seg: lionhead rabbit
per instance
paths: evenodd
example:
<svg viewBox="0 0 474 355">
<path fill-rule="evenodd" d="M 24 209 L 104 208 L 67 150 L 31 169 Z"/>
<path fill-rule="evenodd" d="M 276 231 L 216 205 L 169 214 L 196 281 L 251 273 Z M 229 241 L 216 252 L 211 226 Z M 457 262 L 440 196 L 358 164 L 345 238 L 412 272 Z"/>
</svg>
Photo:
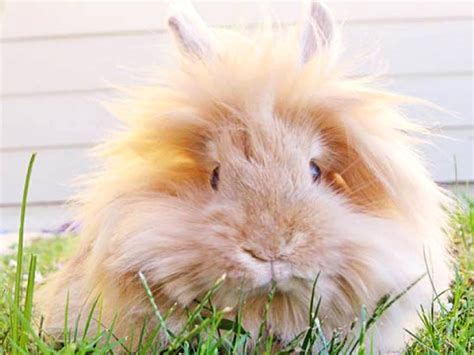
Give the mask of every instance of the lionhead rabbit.
<svg viewBox="0 0 474 355">
<path fill-rule="evenodd" d="M 368 80 L 347 78 L 337 70 L 334 40 L 338 35 L 330 15 L 320 3 L 313 3 L 298 32 L 277 36 L 269 30 L 252 38 L 229 31 L 216 32 L 206 27 L 190 8 L 169 17 L 169 27 L 180 49 L 178 69 L 161 76 L 156 85 L 136 88 L 117 112 L 128 128 L 103 145 L 104 168 L 92 178 L 81 200 L 81 244 L 75 255 L 39 289 L 38 310 L 45 318 L 44 328 L 51 333 L 63 328 L 65 304 L 68 298 L 71 328 L 82 310 L 82 328 L 88 310 L 98 296 L 102 307 L 101 322 L 109 326 L 116 316 L 115 336 L 139 334 L 144 319 L 153 319 L 153 311 L 137 273 L 142 272 L 162 313 L 174 304 L 178 306 L 168 321 L 170 329 L 179 329 L 185 318 L 183 309 L 204 295 L 223 274 L 227 277 L 212 300 L 217 307 L 241 308 L 244 326 L 255 338 L 272 282 L 277 286 L 268 316 L 268 330 L 284 344 L 307 328 L 312 287 L 317 275 L 316 298 L 321 300 L 319 317 L 327 336 L 335 329 L 347 329 L 365 306 L 370 314 L 385 294 L 397 295 L 416 281 L 420 280 L 384 313 L 368 335 L 378 352 L 399 351 L 407 340 L 404 328 L 416 329 L 419 305 L 430 305 L 434 292 L 448 288 L 450 277 L 450 263 L 444 231 L 448 222 L 442 205 L 450 201 L 431 179 L 416 153 L 412 137 L 418 130 L 400 115 L 397 106 L 404 98 L 369 88 Z M 429 271 L 434 286 L 425 275 Z"/>
</svg>

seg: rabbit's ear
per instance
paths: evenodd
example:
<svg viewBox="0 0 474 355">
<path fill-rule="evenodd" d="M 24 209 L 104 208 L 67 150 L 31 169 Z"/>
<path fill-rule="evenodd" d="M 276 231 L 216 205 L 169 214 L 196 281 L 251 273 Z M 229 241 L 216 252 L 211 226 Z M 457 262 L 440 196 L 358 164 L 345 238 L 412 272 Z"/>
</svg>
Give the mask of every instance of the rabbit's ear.
<svg viewBox="0 0 474 355">
<path fill-rule="evenodd" d="M 309 61 L 316 54 L 320 51 L 331 46 L 335 35 L 335 24 L 332 16 L 326 6 L 317 1 L 311 1 L 310 8 L 303 25 L 300 42 L 300 59 L 303 64 Z"/>
<path fill-rule="evenodd" d="M 205 59 L 214 55 L 216 40 L 212 30 L 207 26 L 194 9 L 190 2 L 185 0 L 180 1 L 175 1 L 174 5 L 168 18 L 168 26 L 181 50 L 188 55 L 194 56 L 200 59 Z"/>
</svg>

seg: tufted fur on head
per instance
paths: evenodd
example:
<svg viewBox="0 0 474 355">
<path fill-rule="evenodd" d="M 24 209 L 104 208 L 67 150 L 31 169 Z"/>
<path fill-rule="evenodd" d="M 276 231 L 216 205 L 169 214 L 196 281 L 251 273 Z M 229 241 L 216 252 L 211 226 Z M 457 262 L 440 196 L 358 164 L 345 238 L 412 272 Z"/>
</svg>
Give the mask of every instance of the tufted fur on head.
<svg viewBox="0 0 474 355">
<path fill-rule="evenodd" d="M 417 153 L 415 138 L 422 130 L 401 116 L 398 107 L 406 98 L 371 88 L 368 78 L 348 78 L 336 67 L 333 44 L 338 32 L 326 9 L 315 2 L 300 31 L 282 33 L 264 31 L 251 37 L 228 31 L 217 32 L 194 24 L 190 15 L 179 13 L 168 21 L 181 53 L 178 68 L 162 74 L 156 84 L 131 90 L 127 99 L 112 108 L 127 127 L 98 149 L 105 167 L 89 179 L 89 187 L 81 197 L 81 247 L 62 270 L 55 274 L 40 289 L 39 309 L 44 315 L 47 329 L 63 328 L 62 305 L 69 291 L 71 320 L 98 295 L 102 298 L 105 324 L 119 315 L 118 337 L 140 329 L 142 320 L 152 311 L 137 275 L 141 271 L 146 277 L 162 312 L 176 302 L 178 309 L 169 322 L 172 329 L 180 328 L 183 308 L 202 296 L 224 273 L 226 278 L 214 301 L 217 306 L 237 308 L 240 295 L 246 298 L 243 314 L 245 327 L 255 336 L 271 281 L 277 282 L 276 295 L 269 314 L 270 330 L 285 343 L 306 328 L 311 288 L 318 273 L 317 296 L 322 299 L 320 315 L 326 332 L 347 327 L 358 315 L 363 304 L 370 312 L 385 293 L 397 294 L 428 271 L 427 266 L 438 292 L 448 287 L 451 272 L 446 239 L 447 218 L 442 206 L 449 204 L 449 198 L 434 184 Z M 429 304 L 434 291 L 426 276 L 385 313 L 381 323 L 371 331 L 375 346 L 379 351 L 400 350 L 405 343 L 404 330 L 416 328 L 418 306 Z M 314 163 L 320 168 L 321 176 L 312 176 L 310 167 Z"/>
</svg>

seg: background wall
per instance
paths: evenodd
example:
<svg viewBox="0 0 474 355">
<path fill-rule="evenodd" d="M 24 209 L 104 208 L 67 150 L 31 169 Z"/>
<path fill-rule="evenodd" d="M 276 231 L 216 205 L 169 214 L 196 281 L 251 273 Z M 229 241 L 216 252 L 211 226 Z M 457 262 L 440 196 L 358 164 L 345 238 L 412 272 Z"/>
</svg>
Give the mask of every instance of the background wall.
<svg viewBox="0 0 474 355">
<path fill-rule="evenodd" d="M 0 99 L 1 112 L 0 174 L 1 178 L 0 213 L 0 230 L 14 230 L 18 225 L 21 194 L 27 164 L 31 151 L 38 151 L 30 189 L 27 229 L 34 230 L 56 227 L 70 218 L 61 204 L 75 191 L 71 186 L 72 178 L 93 168 L 85 153 L 116 125 L 115 119 L 100 106 L 100 102 L 112 93 L 111 84 L 128 84 L 146 80 L 147 69 L 156 64 L 171 65 L 171 43 L 165 28 L 167 3 L 159 2 L 64 1 L 54 2 L 6 2 L 2 18 L 1 55 L 2 66 Z M 361 65 L 351 75 L 386 71 L 385 87 L 433 101 L 456 114 L 452 116 L 415 108 L 406 108 L 414 119 L 436 129 L 443 137 L 434 137 L 433 144 L 422 147 L 429 160 L 432 173 L 436 181 L 451 184 L 456 180 L 474 182 L 473 161 L 474 129 L 472 104 L 473 86 L 473 4 L 469 2 L 366 2 L 328 2 L 339 21 L 344 23 L 343 38 L 347 50 L 342 58 L 358 58 Z M 197 2 L 196 7 L 206 21 L 214 26 L 254 25 L 261 20 L 264 6 L 257 2 Z M 278 2 L 271 5 L 272 12 L 282 23 L 291 24 L 301 17 L 300 2 Z M 454 165 L 454 156 L 457 161 L 457 174 Z"/>
</svg>

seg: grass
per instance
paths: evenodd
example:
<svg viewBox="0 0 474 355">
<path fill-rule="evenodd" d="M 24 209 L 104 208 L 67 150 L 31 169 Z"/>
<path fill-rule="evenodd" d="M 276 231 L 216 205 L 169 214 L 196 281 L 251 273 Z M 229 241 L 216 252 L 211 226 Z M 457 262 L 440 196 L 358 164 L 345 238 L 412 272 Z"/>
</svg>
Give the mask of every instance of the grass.
<svg viewBox="0 0 474 355">
<path fill-rule="evenodd" d="M 192 354 L 247 353 L 247 343 L 255 343 L 253 354 L 272 354 L 278 341 L 267 333 L 266 313 L 271 305 L 275 288 L 269 293 L 258 336 L 253 340 L 242 324 L 240 313 L 229 319 L 225 310 L 216 309 L 211 299 L 224 280 L 218 280 L 212 289 L 188 311 L 187 321 L 183 328 L 173 333 L 166 326 L 167 317 L 172 313 L 173 309 L 162 315 L 156 305 L 146 279 L 143 275 L 139 275 L 150 302 L 157 327 L 149 334 L 145 334 L 144 330 L 125 339 L 117 339 L 114 335 L 114 325 L 98 330 L 96 334 L 85 337 L 79 337 L 76 329 L 69 329 L 65 325 L 61 341 L 46 340 L 41 328 L 41 320 L 32 321 L 34 293 L 34 284 L 46 275 L 58 268 L 61 262 L 74 248 L 76 240 L 72 235 L 37 241 L 25 249 L 23 245 L 23 235 L 29 180 L 34 161 L 34 154 L 28 168 L 24 192 L 18 243 L 15 254 L 0 257 L 0 353 L 24 354 L 29 353 L 54 354 L 105 354 L 130 352 L 129 345 L 133 340 L 138 340 L 138 353 Z M 406 354 L 474 354 L 474 260 L 472 250 L 472 237 L 474 229 L 474 200 L 463 196 L 464 205 L 452 218 L 455 229 L 454 237 L 457 265 L 455 279 L 450 290 L 449 304 L 440 306 L 439 313 L 434 311 L 439 302 L 435 298 L 430 309 L 420 309 L 419 315 L 424 327 L 416 334 L 411 334 L 413 342 L 406 350 Z M 318 314 L 320 300 L 314 296 L 315 281 L 308 319 L 308 328 L 277 353 L 286 354 L 297 352 L 311 353 L 316 343 L 322 354 L 371 353 L 370 345 L 366 348 L 369 330 L 381 315 L 400 295 L 388 295 L 381 299 L 375 312 L 369 315 L 362 306 L 358 324 L 353 324 L 354 335 L 344 336 L 336 332 L 329 338 L 324 336 Z M 166 347 L 161 346 L 155 341 L 159 334 L 165 336 L 168 342 Z M 87 316 L 86 324 L 90 324 L 94 315 L 92 310 Z M 95 308 L 100 310 L 103 305 L 96 301 Z M 65 324 L 69 315 L 65 308 Z"/>
</svg>

